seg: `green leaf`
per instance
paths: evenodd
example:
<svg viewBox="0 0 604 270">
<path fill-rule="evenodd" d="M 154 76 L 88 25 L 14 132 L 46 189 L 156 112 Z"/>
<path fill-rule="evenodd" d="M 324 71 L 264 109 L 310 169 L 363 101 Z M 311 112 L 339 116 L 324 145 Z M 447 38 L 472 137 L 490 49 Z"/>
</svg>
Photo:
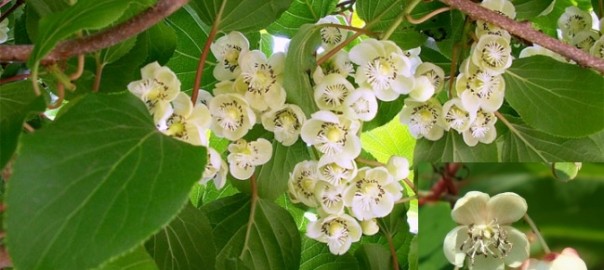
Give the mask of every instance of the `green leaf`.
<svg viewBox="0 0 604 270">
<path fill-rule="evenodd" d="M 358 262 L 351 252 L 348 252 L 342 255 L 334 255 L 330 253 L 327 244 L 309 238 L 303 235 L 302 246 L 302 257 L 300 266 L 300 270 L 336 270 L 340 269 L 355 270 L 359 269 Z"/>
<path fill-rule="evenodd" d="M 112 63 L 118 60 L 124 56 L 135 46 L 136 42 L 136 37 L 133 37 L 106 49 L 102 50 L 101 55 L 101 63 L 106 64 Z"/>
<path fill-rule="evenodd" d="M 283 12 L 287 10 L 290 5 L 292 0 L 239 0 L 235 1 L 219 0 L 195 0 L 192 5 L 206 25 L 213 25 L 217 15 L 224 1 L 226 1 L 222 15 L 219 22 L 218 29 L 225 32 L 235 31 L 246 32 L 257 31 L 265 28 L 277 19 Z"/>
<path fill-rule="evenodd" d="M 147 62 L 157 61 L 161 65 L 165 65 L 172 56 L 177 47 L 178 39 L 175 30 L 166 23 L 162 21 L 146 31 L 144 37 L 148 45 L 148 55 Z"/>
<path fill-rule="evenodd" d="M 487 144 L 480 143 L 473 147 L 468 146 L 463 140 L 462 136 L 455 131 L 445 132 L 444 137 L 437 141 L 432 141 L 425 139 L 419 139 L 416 144 L 414 154 L 414 163 L 423 162 L 494 162 L 498 161 L 497 151 L 497 147 L 495 143 Z"/>
<path fill-rule="evenodd" d="M 205 148 L 193 146 L 165 136 L 157 130 L 144 104 L 130 93 L 126 92 L 122 94 L 104 95 L 88 95 L 74 105 L 51 125 L 23 139 L 22 151 L 14 166 L 14 172 L 7 190 L 6 240 L 15 266 L 22 269 L 85 269 L 94 267 L 133 248 L 169 222 L 186 203 L 191 186 L 199 180 L 203 168 L 197 164 L 205 164 Z"/>
<path fill-rule="evenodd" d="M 158 270 L 158 267 L 150 256 L 145 250 L 142 246 L 135 249 L 131 252 L 124 255 L 108 263 L 97 269 L 98 270 Z"/>
<path fill-rule="evenodd" d="M 587 137 L 571 139 L 557 137 L 534 129 L 528 126 L 518 118 L 505 115 L 505 117 L 510 124 L 508 132 L 503 134 L 503 144 L 501 152 L 502 160 L 518 162 L 540 162 L 571 161 L 604 162 L 604 131 L 602 131 Z"/>
<path fill-rule="evenodd" d="M 516 20 L 529 20 L 535 17 L 543 15 L 547 15 L 553 8 L 555 4 L 555 1 L 547 0 L 514 0 L 513 3 L 515 7 L 516 11 Z"/>
<path fill-rule="evenodd" d="M 335 8 L 338 2 L 335 0 L 294 0 L 290 7 L 278 19 L 268 26 L 267 31 L 273 35 L 284 36 L 291 38 L 297 33 L 303 24 L 314 24 L 320 19 L 330 14 Z"/>
<path fill-rule="evenodd" d="M 242 194 L 237 195 L 215 201 L 202 207 L 207 213 L 213 228 L 216 243 L 219 251 L 216 264 L 216 269 L 233 269 L 231 264 L 241 265 L 251 269 L 295 269 L 299 268 L 301 240 L 295 222 L 287 211 L 270 201 L 259 198 L 251 201 L 249 196 Z"/>
<path fill-rule="evenodd" d="M 31 67 L 39 61 L 48 53 L 53 49 L 58 42 L 81 30 L 94 30 L 99 29 L 111 24 L 113 21 L 117 20 L 132 1 L 114 0 L 107 0 L 103 1 L 93 0 L 79 0 L 76 4 L 60 12 L 50 14 L 40 20 L 39 24 L 37 40 L 27 64 Z"/>
<path fill-rule="evenodd" d="M 273 37 L 269 34 L 265 32 L 261 32 L 260 35 L 261 38 L 259 42 L 259 48 L 264 54 L 269 56 L 273 54 L 272 53 L 274 48 L 274 42 Z"/>
<path fill-rule="evenodd" d="M 363 132 L 361 136 L 361 141 L 364 149 L 379 161 L 385 164 L 392 155 L 396 155 L 404 157 L 411 161 L 413 160 L 413 154 L 416 142 L 416 140 L 409 134 L 407 127 L 401 124 L 398 118 L 394 118 L 387 124 L 381 127 L 372 130 L 368 132 Z"/>
<path fill-rule="evenodd" d="M 417 270 L 418 268 L 418 237 L 414 236 L 411 241 L 408 255 L 409 269 L 410 270 Z"/>
<path fill-rule="evenodd" d="M 313 88 L 310 81 L 310 74 L 317 67 L 315 55 L 317 48 L 321 45 L 320 34 L 320 28 L 312 24 L 307 24 L 302 26 L 296 35 L 291 39 L 286 58 L 285 68 L 283 78 L 283 83 L 287 96 L 287 102 L 298 105 L 305 113 L 308 117 L 314 112 L 318 110 L 314 101 L 313 92 Z"/>
<path fill-rule="evenodd" d="M 273 142 L 273 151 L 272 158 L 264 165 L 260 167 L 257 178 L 258 182 L 258 193 L 260 197 L 270 200 L 275 200 L 280 195 L 287 191 L 288 185 L 289 173 L 292 172 L 296 164 L 304 160 L 310 160 L 310 155 L 305 144 L 300 138 L 295 144 L 287 147 L 276 141 Z"/>
<path fill-rule="evenodd" d="M 32 87 L 32 83 L 30 79 L 3 85 L 0 89 L 0 132 L 2 139 L 0 142 L 0 169 L 4 167 L 11 158 L 16 149 L 23 125 L 24 121 L 29 114 L 33 112 L 43 112 L 46 106 L 43 96 L 36 97 Z"/>
<path fill-rule="evenodd" d="M 400 98 L 393 101 L 387 102 L 382 101 L 378 100 L 378 110 L 375 118 L 370 121 L 363 123 L 363 131 L 369 131 L 375 128 L 380 127 L 388 123 L 400 113 L 404 104 L 404 99 Z"/>
<path fill-rule="evenodd" d="M 377 244 L 368 243 L 363 245 L 355 251 L 355 256 L 358 260 L 361 267 L 361 269 L 365 269 L 386 270 L 392 269 L 392 262 L 390 252 L 383 245 Z"/>
<path fill-rule="evenodd" d="M 208 39 L 209 27 L 203 24 L 193 9 L 187 5 L 166 19 L 168 25 L 172 27 L 176 33 L 177 37 L 177 46 L 174 54 L 167 64 L 176 74 L 181 81 L 181 87 L 182 91 L 191 92 L 195 79 L 196 71 L 204 42 Z M 208 90 L 213 89 L 213 85 L 216 83 L 216 79 L 212 76 L 216 60 L 211 53 L 207 59 L 204 68 L 201 85 L 202 88 Z"/>
<path fill-rule="evenodd" d="M 540 130 L 554 135 L 566 137 L 582 137 L 604 129 L 604 92 L 601 88 L 604 84 L 604 77 L 593 72 L 575 65 L 562 63 L 545 56 L 535 56 L 516 60 L 504 75 L 506 83 L 506 99 L 509 103 L 520 115 L 527 124 Z"/>
<path fill-rule="evenodd" d="M 171 269 L 214 269 L 216 250 L 212 234 L 212 229 L 208 218 L 204 212 L 196 208 L 189 203 L 185 207 L 173 221 L 147 241 L 145 245 L 148 251 L 154 259 L 160 269 L 164 270 Z"/>
<path fill-rule="evenodd" d="M 442 245 L 447 233 L 457 225 L 452 221 L 450 213 L 451 209 L 450 203 L 442 202 L 431 204 L 427 204 L 422 207 L 419 212 L 419 231 L 422 232 L 418 237 L 418 252 L 419 264 L 421 269 L 452 269 L 452 267 L 448 268 L 444 268 L 447 266 L 451 266 L 444 255 Z"/>
<path fill-rule="evenodd" d="M 113 63 L 106 64 L 103 69 L 99 86 L 99 92 L 109 93 L 110 92 L 121 92 L 127 90 L 127 84 L 132 81 L 139 80 L 141 76 L 140 69 L 149 53 L 149 44 L 145 38 L 148 32 L 145 32 L 137 36 L 135 46 L 126 54 Z M 92 84 L 88 84 L 85 88 L 90 91 Z M 79 86 L 76 91 L 80 91 L 82 90 Z"/>
</svg>

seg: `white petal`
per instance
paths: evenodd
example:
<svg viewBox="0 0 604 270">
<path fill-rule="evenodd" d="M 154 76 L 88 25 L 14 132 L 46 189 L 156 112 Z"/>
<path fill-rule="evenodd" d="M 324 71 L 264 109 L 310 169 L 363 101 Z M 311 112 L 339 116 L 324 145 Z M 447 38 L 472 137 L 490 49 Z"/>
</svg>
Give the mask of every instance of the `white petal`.
<svg viewBox="0 0 604 270">
<path fill-rule="evenodd" d="M 451 213 L 453 220 L 459 224 L 469 225 L 472 224 L 484 224 L 488 223 L 488 214 L 487 203 L 489 199 L 489 195 L 485 193 L 477 191 L 470 191 L 461 198 L 456 202 L 454 208 Z"/>
<path fill-rule="evenodd" d="M 350 50 L 349 55 L 350 60 L 354 63 L 358 65 L 363 65 L 374 59 L 379 56 L 386 56 L 382 45 L 377 40 L 369 38 L 363 41 L 359 44 L 355 46 Z"/>
<path fill-rule="evenodd" d="M 254 172 L 255 168 L 254 166 L 250 166 L 246 167 L 237 166 L 236 162 L 230 162 L 229 165 L 229 170 L 232 176 L 237 179 L 241 180 L 245 180 L 250 178 Z M 229 156 L 230 157 L 231 153 Z"/>
<path fill-rule="evenodd" d="M 443 249 L 445 256 L 450 263 L 456 265 L 458 268 L 463 266 L 466 254 L 460 251 L 461 245 L 468 239 L 467 226 L 457 226 L 446 235 L 443 246 Z"/>
<path fill-rule="evenodd" d="M 321 219 L 313 222 L 310 222 L 307 226 L 306 235 L 310 238 L 317 240 L 318 240 L 319 237 L 323 235 L 323 233 L 321 230 L 322 221 Z"/>
<path fill-rule="evenodd" d="M 489 256 L 485 258 L 484 256 L 475 256 L 474 260 L 474 264 L 469 266 L 469 269 L 482 270 L 486 269 L 493 270 L 504 270 L 505 268 L 504 261 L 500 258 L 496 258 Z"/>
<path fill-rule="evenodd" d="M 250 147 L 254 150 L 254 154 L 256 158 L 257 163 L 254 164 L 255 166 L 264 164 L 270 160 L 272 156 L 272 150 L 273 148 L 271 143 L 267 140 L 263 138 L 259 138 L 258 140 L 254 142 L 250 142 Z"/>
<path fill-rule="evenodd" d="M 174 113 L 175 114 L 185 117 L 188 117 L 191 113 L 193 109 L 193 105 L 191 101 L 189 96 L 183 92 L 179 92 L 179 93 L 176 97 L 172 102 Z"/>
<path fill-rule="evenodd" d="M 284 69 L 285 61 L 285 54 L 281 52 L 272 55 L 268 61 L 272 68 L 276 76 L 282 73 Z"/>
<path fill-rule="evenodd" d="M 508 254 L 504 258 L 505 264 L 511 267 L 519 267 L 529 256 L 529 243 L 526 235 L 513 227 L 506 226 L 503 228 L 507 231 L 508 237 L 508 241 L 512 244 L 512 248 Z"/>
<path fill-rule="evenodd" d="M 364 235 L 372 235 L 376 234 L 379 230 L 379 225 L 378 227 L 376 219 L 369 219 L 371 220 L 367 220 L 361 221 L 361 225 L 362 229 Z"/>
<path fill-rule="evenodd" d="M 145 66 L 142 68 L 141 69 L 141 75 L 143 79 L 153 79 L 156 72 L 161 66 L 159 65 L 157 61 L 150 63 Z"/>
<path fill-rule="evenodd" d="M 393 91 L 398 93 L 401 94 L 409 94 L 413 92 L 415 87 L 417 87 L 417 83 L 418 83 L 415 78 L 411 77 L 399 76 L 397 76 L 397 78 L 391 82 L 392 88 Z M 433 90 L 432 93 L 434 92 Z"/>
<path fill-rule="evenodd" d="M 409 94 L 409 95 L 412 99 L 417 101 L 422 102 L 429 100 L 431 98 L 435 91 L 434 87 L 428 78 L 424 76 L 421 76 L 415 79 L 415 85 L 413 89 Z"/>
<path fill-rule="evenodd" d="M 490 215 L 489 219 L 496 219 L 499 224 L 510 224 L 519 220 L 525 215 L 528 207 L 525 199 L 517 194 L 510 192 L 504 192 L 506 193 L 501 193 L 494 196 L 489 200 L 487 205 L 488 211 Z"/>
<path fill-rule="evenodd" d="M 392 155 L 389 159 L 386 166 L 389 172 L 393 177 L 395 180 L 399 180 L 407 178 L 409 174 L 409 163 L 407 159 L 403 157 Z"/>
</svg>

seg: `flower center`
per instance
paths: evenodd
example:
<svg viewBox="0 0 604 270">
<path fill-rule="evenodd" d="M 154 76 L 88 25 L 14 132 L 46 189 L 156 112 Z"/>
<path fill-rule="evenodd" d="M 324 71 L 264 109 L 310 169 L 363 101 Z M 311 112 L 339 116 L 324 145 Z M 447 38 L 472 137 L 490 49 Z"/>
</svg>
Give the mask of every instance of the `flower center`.
<svg viewBox="0 0 604 270">
<path fill-rule="evenodd" d="M 263 64 L 255 63 L 253 72 L 247 73 L 242 74 L 245 82 L 248 86 L 248 92 L 257 93 L 265 93 L 269 91 L 271 86 L 276 83 L 276 76 L 272 68 L 269 64 Z"/>
<path fill-rule="evenodd" d="M 471 224 L 468 228 L 468 239 L 465 240 L 460 247 L 460 251 L 465 252 L 471 259 L 471 264 L 473 264 L 476 256 L 484 255 L 486 257 L 502 258 L 506 256 L 512 248 L 512 243 L 507 240 L 507 235 L 506 231 L 502 229 L 496 220 L 492 220 L 489 224 L 478 224 L 480 225 Z"/>
<path fill-rule="evenodd" d="M 342 131 L 336 126 L 332 126 L 330 127 L 329 127 L 326 133 L 326 135 L 327 139 L 331 142 L 336 142 L 340 140 L 342 136 Z"/>
<path fill-rule="evenodd" d="M 242 49 L 241 47 L 234 45 L 228 44 L 227 47 L 224 52 L 224 59 L 223 63 L 226 68 L 232 72 L 239 66 L 238 63 L 239 56 Z"/>
<path fill-rule="evenodd" d="M 473 74 L 468 80 L 466 87 L 468 89 L 479 98 L 489 98 L 492 93 L 493 93 L 493 89 L 497 88 L 500 83 L 496 76 L 493 76 L 482 70 L 480 70 Z"/>
<path fill-rule="evenodd" d="M 377 57 L 368 63 L 365 67 L 365 73 L 368 79 L 368 83 L 375 89 L 386 89 L 390 87 L 390 82 L 396 78 L 397 74 L 397 70 L 390 58 L 386 58 L 381 56 Z"/>
<path fill-rule="evenodd" d="M 574 34 L 586 28 L 587 28 L 586 22 L 581 15 L 572 15 L 568 20 L 566 24 L 565 24 L 568 30 L 572 32 Z"/>
<path fill-rule="evenodd" d="M 417 134 L 427 134 L 433 127 L 436 124 L 438 116 L 436 109 L 426 104 L 414 108 L 412 112 L 409 126 L 411 131 Z"/>
<path fill-rule="evenodd" d="M 226 102 L 220 105 L 217 119 L 218 124 L 223 128 L 233 131 L 237 129 L 243 125 L 243 120 L 244 116 L 242 107 L 235 101 L 230 102 Z"/>
<path fill-rule="evenodd" d="M 460 129 L 464 126 L 469 115 L 468 113 L 460 109 L 456 106 L 453 106 L 447 113 L 445 117 L 445 119 L 451 126 L 452 127 L 456 129 Z"/>
<path fill-rule="evenodd" d="M 506 62 L 508 55 L 505 54 L 506 49 L 503 45 L 497 42 L 494 41 L 487 43 L 481 52 L 483 61 L 486 64 L 491 67 L 499 67 L 503 66 Z"/>
<path fill-rule="evenodd" d="M 321 37 L 323 42 L 330 45 L 335 45 L 339 44 L 342 40 L 343 36 L 340 29 L 339 29 L 335 27 L 323 27 L 320 31 Z"/>
</svg>

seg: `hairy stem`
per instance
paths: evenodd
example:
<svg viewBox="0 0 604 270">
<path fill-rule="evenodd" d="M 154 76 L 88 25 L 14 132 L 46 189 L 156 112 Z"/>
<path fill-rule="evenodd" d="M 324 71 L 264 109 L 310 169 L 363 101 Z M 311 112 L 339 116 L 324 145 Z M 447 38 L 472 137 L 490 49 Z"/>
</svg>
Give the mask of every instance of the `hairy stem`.
<svg viewBox="0 0 604 270">
<path fill-rule="evenodd" d="M 493 24 L 506 30 L 512 34 L 526 40 L 539 45 L 574 61 L 583 66 L 595 69 L 601 73 L 604 73 L 604 60 L 591 55 L 581 50 L 552 37 L 546 35 L 533 28 L 529 22 L 519 22 L 485 8 L 469 0 L 440 0 L 450 6 L 457 9 L 475 19 L 482 20 Z"/>
<path fill-rule="evenodd" d="M 536 235 L 540 243 L 543 248 L 544 252 L 547 254 L 551 253 L 551 249 L 550 249 L 542 235 L 538 229 L 536 225 L 532 219 L 527 215 L 529 214 L 525 214 L 523 217 L 524 219 L 531 228 L 531 229 Z"/>
</svg>

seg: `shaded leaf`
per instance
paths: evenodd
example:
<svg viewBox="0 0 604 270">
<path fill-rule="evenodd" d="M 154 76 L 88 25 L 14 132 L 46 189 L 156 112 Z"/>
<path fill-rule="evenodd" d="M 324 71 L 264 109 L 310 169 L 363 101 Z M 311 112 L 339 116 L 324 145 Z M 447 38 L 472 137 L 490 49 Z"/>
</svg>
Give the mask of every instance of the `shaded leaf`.
<svg viewBox="0 0 604 270">
<path fill-rule="evenodd" d="M 267 31 L 273 35 L 283 36 L 291 38 L 297 33 L 303 24 L 314 24 L 320 19 L 330 14 L 335 8 L 338 2 L 337 0 L 294 0 L 290 7 L 275 21 L 267 27 Z"/>
<path fill-rule="evenodd" d="M 495 162 L 498 160 L 497 147 L 495 143 L 487 144 L 480 143 L 473 147 L 468 146 L 463 140 L 462 136 L 455 131 L 445 132 L 444 137 L 437 141 L 432 141 L 425 139 L 419 139 L 417 141 L 414 153 L 414 163 L 423 162 Z"/>
<path fill-rule="evenodd" d="M 108 263 L 97 269 L 98 270 L 158 270 L 158 267 L 150 256 L 145 250 L 144 247 L 141 246 L 126 254 Z"/>
<path fill-rule="evenodd" d="M 357 260 L 352 254 L 352 252 L 348 252 L 342 255 L 334 255 L 330 253 L 327 244 L 316 241 L 305 236 L 303 236 L 302 245 L 302 255 L 300 267 L 300 270 L 323 270 L 340 269 L 355 270 L 360 268 Z"/>
<path fill-rule="evenodd" d="M 390 254 L 388 250 L 384 246 L 377 244 L 368 243 L 360 246 L 355 252 L 355 256 L 359 262 L 361 269 L 366 269 L 385 270 L 392 269 L 392 262 Z"/>
<path fill-rule="evenodd" d="M 447 233 L 456 226 L 456 225 L 450 217 L 451 207 L 447 202 L 439 202 L 432 204 L 428 204 L 421 207 L 419 213 L 419 225 L 418 248 L 419 246 L 418 255 L 419 264 L 421 269 L 452 269 L 451 265 L 445 257 L 443 251 L 443 243 Z"/>
<path fill-rule="evenodd" d="M 543 15 L 547 15 L 553 8 L 555 4 L 555 1 L 547 0 L 515 0 L 511 2 L 514 4 L 516 11 L 516 20 L 529 20 L 535 17 Z"/>
<path fill-rule="evenodd" d="M 219 0 L 195 0 L 192 5 L 206 25 L 213 25 L 217 15 L 224 1 L 226 2 L 218 27 L 220 31 L 228 32 L 232 31 L 249 32 L 264 29 L 277 19 L 290 5 L 292 0 L 239 0 L 235 1 Z"/>
<path fill-rule="evenodd" d="M 264 165 L 260 167 L 257 178 L 258 182 L 258 193 L 260 197 L 270 200 L 274 200 L 280 195 L 287 191 L 289 175 L 293 170 L 296 164 L 304 160 L 310 160 L 310 155 L 304 142 L 300 138 L 296 143 L 291 146 L 284 146 L 280 143 L 276 141 L 273 142 L 273 153 L 271 159 Z"/>
</svg>

